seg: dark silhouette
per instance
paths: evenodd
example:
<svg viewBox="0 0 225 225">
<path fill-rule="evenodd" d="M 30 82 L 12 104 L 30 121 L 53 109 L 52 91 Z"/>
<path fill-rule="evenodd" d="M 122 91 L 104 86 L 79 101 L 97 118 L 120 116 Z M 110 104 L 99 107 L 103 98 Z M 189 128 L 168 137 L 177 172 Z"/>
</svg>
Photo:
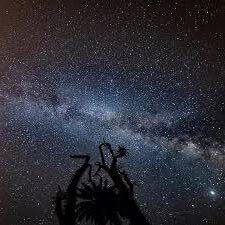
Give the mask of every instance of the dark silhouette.
<svg viewBox="0 0 225 225">
<path fill-rule="evenodd" d="M 107 224 L 118 225 L 122 224 L 122 219 L 129 221 L 129 225 L 149 225 L 149 223 L 141 211 L 134 198 L 134 185 L 131 181 L 126 171 L 121 169 L 123 168 L 118 165 L 118 159 L 129 155 L 125 146 L 119 146 L 116 151 L 112 149 L 111 144 L 104 141 L 99 147 L 99 150 L 101 161 L 95 163 L 95 173 L 92 172 L 93 168 L 93 165 L 89 163 L 90 159 L 89 155 L 79 155 L 71 156 L 71 158 L 85 159 L 83 165 L 75 172 L 65 193 L 59 188 L 55 200 L 55 211 L 58 217 L 60 225 L 71 225 L 80 224 L 80 222 L 89 221 L 97 225 L 105 225 Z M 109 163 L 106 162 L 105 151 L 109 151 L 111 158 Z"/>
<path fill-rule="evenodd" d="M 60 187 L 57 193 L 55 201 L 55 210 L 59 220 L 59 224 L 62 225 L 74 225 L 75 217 L 75 212 L 77 200 L 77 196 L 76 194 L 78 186 L 79 183 L 83 175 L 87 169 L 90 165 L 89 163 L 90 157 L 86 155 L 76 155 L 72 156 L 69 156 L 72 158 L 85 159 L 85 161 L 82 166 L 78 169 L 72 177 L 72 178 L 65 194 Z M 63 207 L 63 202 L 65 203 Z"/>
</svg>

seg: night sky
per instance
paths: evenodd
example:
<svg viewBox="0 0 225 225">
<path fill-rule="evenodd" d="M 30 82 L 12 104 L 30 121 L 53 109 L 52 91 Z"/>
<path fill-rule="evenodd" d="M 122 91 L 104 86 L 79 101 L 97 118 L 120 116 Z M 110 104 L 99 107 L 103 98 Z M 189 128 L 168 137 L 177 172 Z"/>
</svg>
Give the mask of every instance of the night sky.
<svg viewBox="0 0 225 225">
<path fill-rule="evenodd" d="M 98 158 L 98 146 L 104 138 L 116 147 L 120 144 L 129 147 L 129 156 L 123 163 L 132 178 L 137 184 L 136 188 L 137 200 L 148 218 L 153 225 L 225 225 L 225 0 L 186 0 L 168 1 L 164 0 L 146 1 L 115 0 L 109 1 L 59 1 L 0 0 L 0 220 L 1 225 L 56 225 L 57 221 L 52 203 L 58 184 L 65 187 L 78 164 L 67 156 L 76 153 L 90 153 L 94 161 Z"/>
</svg>

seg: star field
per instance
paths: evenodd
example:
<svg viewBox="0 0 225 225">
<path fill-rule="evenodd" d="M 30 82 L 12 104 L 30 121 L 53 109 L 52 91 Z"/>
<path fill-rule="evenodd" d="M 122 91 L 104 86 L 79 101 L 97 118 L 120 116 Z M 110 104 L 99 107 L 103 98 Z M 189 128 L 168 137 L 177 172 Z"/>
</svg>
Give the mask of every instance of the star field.
<svg viewBox="0 0 225 225">
<path fill-rule="evenodd" d="M 225 223 L 225 97 L 225 29 L 225 1 L 191 1 L 187 0 L 169 1 L 30 1 L 10 1 L 2 0 L 0 4 L 0 138 L 0 219 L 6 225 L 52 225 L 58 223 L 51 202 L 58 185 L 66 185 L 77 166 L 68 156 L 75 153 L 89 153 L 95 161 L 98 156 L 97 148 L 103 137 L 115 147 L 120 144 L 128 146 L 129 156 L 124 164 L 132 178 L 136 183 L 136 197 L 142 209 L 153 225 L 194 225 L 199 224 L 216 225 Z"/>
</svg>

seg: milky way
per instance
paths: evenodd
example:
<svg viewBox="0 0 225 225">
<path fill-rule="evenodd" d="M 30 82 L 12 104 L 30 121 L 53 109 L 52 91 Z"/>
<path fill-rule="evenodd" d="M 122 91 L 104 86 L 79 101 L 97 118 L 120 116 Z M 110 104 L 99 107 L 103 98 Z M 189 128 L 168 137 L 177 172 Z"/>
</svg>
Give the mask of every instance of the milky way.
<svg viewBox="0 0 225 225">
<path fill-rule="evenodd" d="M 152 224 L 164 224 L 185 225 L 208 224 L 212 225 L 223 224 L 225 220 L 225 135 L 224 131 L 225 127 L 225 30 L 225 6 L 223 1 L 153 1 L 115 1 L 111 2 L 95 1 L 51 1 L 39 2 L 17 1 L 9 2 L 5 0 L 0 3 L 0 48 L 1 70 L 0 87 L 0 219 L 6 225 L 57 224 L 53 210 L 52 199 L 59 184 L 65 186 L 77 166 L 68 156 L 74 153 L 89 153 L 93 159 L 98 159 L 97 148 L 103 137 L 115 147 L 120 144 L 128 146 L 130 156 L 123 162 L 136 184 L 137 200 Z"/>
</svg>

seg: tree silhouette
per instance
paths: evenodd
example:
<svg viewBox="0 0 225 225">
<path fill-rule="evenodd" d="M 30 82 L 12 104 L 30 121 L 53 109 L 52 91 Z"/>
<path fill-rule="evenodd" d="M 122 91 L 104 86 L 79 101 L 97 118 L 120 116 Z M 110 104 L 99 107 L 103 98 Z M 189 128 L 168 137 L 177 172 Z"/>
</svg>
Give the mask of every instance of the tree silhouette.
<svg viewBox="0 0 225 225">
<path fill-rule="evenodd" d="M 59 186 L 55 201 L 55 211 L 59 220 L 59 225 L 71 225 L 80 224 L 80 222 L 91 222 L 97 225 L 104 225 L 109 224 L 114 225 L 118 225 L 122 224 L 122 219 L 129 221 L 130 225 L 149 225 L 149 223 L 141 211 L 134 198 L 134 185 L 131 181 L 126 171 L 121 169 L 123 168 L 118 165 L 118 159 L 128 156 L 128 152 L 125 146 L 119 146 L 117 150 L 113 150 L 110 143 L 105 142 L 105 139 L 102 144 L 99 145 L 99 150 L 101 161 L 97 162 L 93 165 L 89 163 L 90 159 L 89 155 L 79 155 L 71 156 L 71 158 L 81 159 L 85 160 L 81 167 L 76 171 L 71 180 L 66 191 L 64 193 Z M 106 162 L 105 154 L 107 150 L 110 154 L 110 162 Z M 93 167 L 95 171 L 93 174 Z"/>
<path fill-rule="evenodd" d="M 118 201 L 118 197 L 114 186 L 108 186 L 106 181 L 106 183 L 99 183 L 98 185 L 94 185 L 88 186 L 90 185 L 82 184 L 83 188 L 79 189 L 80 194 L 79 196 L 83 201 L 77 204 L 76 215 L 78 223 L 79 222 L 85 219 L 86 221 L 90 220 L 92 222 L 97 225 L 108 224 L 113 224 L 118 225 L 122 224 L 119 216 Z"/>
</svg>

